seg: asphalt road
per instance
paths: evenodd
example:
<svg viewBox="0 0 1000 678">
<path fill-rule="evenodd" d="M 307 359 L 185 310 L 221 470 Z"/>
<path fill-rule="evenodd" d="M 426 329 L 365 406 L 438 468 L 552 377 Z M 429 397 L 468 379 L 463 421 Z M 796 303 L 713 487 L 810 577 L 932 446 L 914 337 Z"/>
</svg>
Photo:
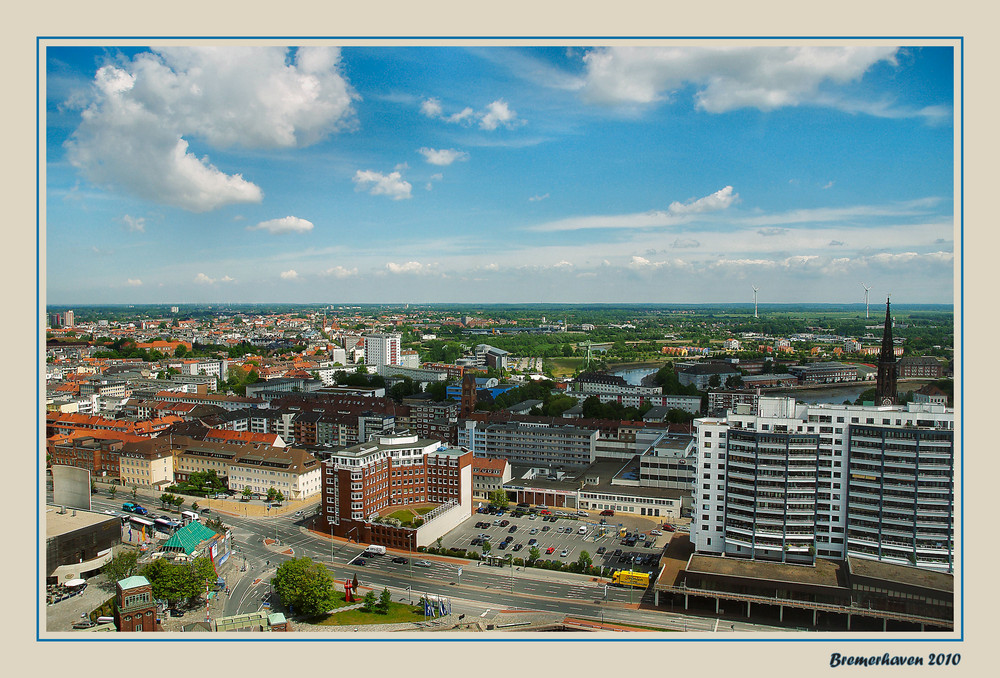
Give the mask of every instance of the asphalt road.
<svg viewBox="0 0 1000 678">
<path fill-rule="evenodd" d="M 222 514 L 221 519 L 232 529 L 235 551 L 227 566 L 230 591 L 224 605 L 226 616 L 261 610 L 269 591 L 269 581 L 279 564 L 291 557 L 308 557 L 328 565 L 338 583 L 357 576 L 362 585 L 379 590 L 388 586 L 395 600 L 417 599 L 425 593 L 451 598 L 454 612 L 472 615 L 499 609 L 539 610 L 598 620 L 663 627 L 692 631 L 786 630 L 740 622 L 720 622 L 715 618 L 682 614 L 663 610 L 639 610 L 627 606 L 653 594 L 641 590 L 599 585 L 587 576 L 526 568 L 492 567 L 472 561 L 463 565 L 460 577 L 457 565 L 415 552 L 406 564 L 392 563 L 392 555 L 367 557 L 365 566 L 355 562 L 365 546 L 328 540 L 304 530 L 303 518 L 292 516 L 257 519 Z M 120 511 L 122 500 L 121 492 L 113 501 L 103 493 L 92 497 L 94 511 Z M 147 500 L 144 505 L 154 514 L 158 514 L 158 502 Z M 485 516 L 474 515 L 464 527 L 470 527 Z M 430 561 L 431 567 L 416 566 L 417 559 Z M 277 539 L 278 547 L 265 545 L 264 539 Z M 278 551 L 289 548 L 293 551 L 293 556 Z M 558 521 L 564 524 L 577 524 L 569 521 Z"/>
</svg>

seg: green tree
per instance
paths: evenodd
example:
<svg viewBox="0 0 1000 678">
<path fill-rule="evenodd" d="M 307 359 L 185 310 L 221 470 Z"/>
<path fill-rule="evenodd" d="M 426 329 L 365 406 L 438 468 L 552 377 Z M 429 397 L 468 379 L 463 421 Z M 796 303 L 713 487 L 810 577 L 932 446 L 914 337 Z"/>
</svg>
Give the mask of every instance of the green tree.
<svg viewBox="0 0 1000 678">
<path fill-rule="evenodd" d="M 162 508 L 169 504 L 169 506 L 173 504 L 174 495 L 167 493 L 162 493 L 159 498 L 159 501 Z"/>
<path fill-rule="evenodd" d="M 488 555 L 492 548 L 490 543 L 489 541 L 485 541 L 482 545 L 482 552 L 484 556 Z"/>
<path fill-rule="evenodd" d="M 196 512 L 199 510 L 199 506 L 197 502 L 194 502 L 191 507 L 191 510 Z"/>
<path fill-rule="evenodd" d="M 285 501 L 285 497 L 282 491 L 278 490 L 275 496 L 275 499 L 279 505 L 283 503 Z"/>
<path fill-rule="evenodd" d="M 266 495 L 267 501 L 271 502 L 275 501 L 277 494 L 277 490 L 273 486 L 268 488 Z"/>
<path fill-rule="evenodd" d="M 326 566 L 307 557 L 289 559 L 279 566 L 271 583 L 284 605 L 291 605 L 296 609 L 307 615 L 315 615 L 328 611 L 333 604 L 335 593 L 335 583 Z"/>
<path fill-rule="evenodd" d="M 180 511 L 182 506 L 184 505 L 186 501 L 183 497 L 175 496 L 172 501 L 176 509 L 176 510 Z"/>
<path fill-rule="evenodd" d="M 201 557 L 189 563 L 174 563 L 162 558 L 155 560 L 141 570 L 141 574 L 149 580 L 153 588 L 154 597 L 164 599 L 172 603 L 192 598 L 206 591 L 206 585 L 215 579 L 215 571 L 211 561 L 207 558 Z"/>
<path fill-rule="evenodd" d="M 114 499 L 117 493 L 118 489 L 117 485 L 113 484 L 109 487 L 108 491 L 110 499 Z"/>
<path fill-rule="evenodd" d="M 100 570 L 106 577 L 107 588 L 112 589 L 117 582 L 133 575 L 138 571 L 138 560 L 139 554 L 137 550 L 133 548 L 123 548 L 106 563 Z"/>
<path fill-rule="evenodd" d="M 188 355 L 188 351 L 185 345 L 181 344 L 177 346 L 174 352 L 174 357 L 178 358 L 182 358 Z"/>
<path fill-rule="evenodd" d="M 137 498 L 138 490 L 137 485 L 133 484 L 131 492 L 131 495 L 134 502 Z"/>
<path fill-rule="evenodd" d="M 577 562 L 580 568 L 583 573 L 587 573 L 589 570 L 593 562 L 592 558 L 588 552 L 584 550 L 585 551 L 581 551 Z"/>
<path fill-rule="evenodd" d="M 253 493 L 249 485 L 245 485 L 242 494 L 244 501 L 249 501 L 251 498 Z"/>
<path fill-rule="evenodd" d="M 373 590 L 369 590 L 364 596 L 362 600 L 362 611 L 367 612 L 373 612 L 377 604 L 377 599 Z"/>
<path fill-rule="evenodd" d="M 391 602 L 391 594 L 387 587 L 384 587 L 380 595 L 376 609 L 379 614 L 388 614 L 390 602 Z"/>
<path fill-rule="evenodd" d="M 710 376 L 708 384 L 710 388 L 719 388 L 721 384 L 721 378 L 719 374 L 714 374 Z"/>
<path fill-rule="evenodd" d="M 538 560 L 541 554 L 540 548 L 536 545 L 529 548 L 528 558 L 530 563 Z"/>
<path fill-rule="evenodd" d="M 500 508 L 506 509 L 509 505 L 509 498 L 506 491 L 500 488 L 490 493 L 489 497 L 491 505 Z"/>
</svg>

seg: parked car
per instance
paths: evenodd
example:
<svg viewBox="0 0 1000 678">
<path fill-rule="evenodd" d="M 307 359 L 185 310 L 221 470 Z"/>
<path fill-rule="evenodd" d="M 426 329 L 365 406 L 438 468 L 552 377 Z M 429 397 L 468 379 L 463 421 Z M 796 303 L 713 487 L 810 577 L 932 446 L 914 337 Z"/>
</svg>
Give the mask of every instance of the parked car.
<svg viewBox="0 0 1000 678">
<path fill-rule="evenodd" d="M 608 509 L 601 511 L 600 515 L 603 516 L 614 516 L 615 513 L 614 510 Z"/>
<path fill-rule="evenodd" d="M 408 559 L 405 557 L 396 557 L 392 558 L 392 563 L 403 564 L 408 564 Z"/>
<path fill-rule="evenodd" d="M 500 550 L 504 550 L 508 547 L 508 542 L 504 541 L 503 541 L 498 544 L 497 548 Z"/>
<path fill-rule="evenodd" d="M 546 525 L 541 528 L 543 532 L 548 531 L 551 529 L 550 526 Z"/>
<path fill-rule="evenodd" d="M 528 529 L 528 534 L 538 534 L 538 528 L 536 527 L 534 527 L 529 530 Z"/>
<path fill-rule="evenodd" d="M 646 548 L 652 548 L 654 544 L 654 542 L 648 540 L 643 543 L 643 547 Z"/>
<path fill-rule="evenodd" d="M 663 533 L 659 530 L 656 529 L 650 530 L 650 534 L 654 536 L 661 536 L 662 534 Z"/>
<path fill-rule="evenodd" d="M 674 532 L 676 528 L 672 525 L 668 524 L 663 524 L 663 529 L 669 532 Z"/>
<path fill-rule="evenodd" d="M 602 546 L 597 549 L 597 553 L 598 555 L 602 555 L 607 552 L 606 551 L 606 547 Z"/>
<path fill-rule="evenodd" d="M 531 512 L 530 514 L 529 512 L 528 519 L 530 520 L 534 520 L 537 518 L 537 514 L 533 512 Z"/>
<path fill-rule="evenodd" d="M 516 532 L 517 528 L 517 526 L 512 524 L 508 530 L 509 533 L 513 533 Z"/>
<path fill-rule="evenodd" d="M 95 622 L 89 619 L 81 619 L 73 624 L 72 627 L 74 629 L 84 629 L 91 628 L 97 625 Z"/>
<path fill-rule="evenodd" d="M 561 557 L 567 557 L 568 555 L 568 550 L 564 549 L 561 552 Z"/>
<path fill-rule="evenodd" d="M 546 555 L 550 555 L 554 553 L 555 551 L 555 547 L 551 547 L 551 546 L 545 550 Z"/>
<path fill-rule="evenodd" d="M 613 556 L 619 556 L 622 554 L 622 550 L 620 549 L 615 549 L 613 553 Z"/>
<path fill-rule="evenodd" d="M 534 538 L 530 538 L 528 542 L 528 546 L 535 546 L 538 542 L 538 540 Z"/>
<path fill-rule="evenodd" d="M 500 527 L 506 527 L 511 524 L 510 523 L 509 520 L 501 520 L 499 524 Z"/>
<path fill-rule="evenodd" d="M 523 545 L 522 543 L 518 543 L 514 545 L 513 549 L 516 553 L 516 551 L 520 551 L 523 547 Z"/>
<path fill-rule="evenodd" d="M 354 564 L 362 566 L 366 566 L 366 560 L 362 558 L 359 558 L 354 561 Z"/>
<path fill-rule="evenodd" d="M 551 513 L 552 512 L 546 509 L 545 510 L 541 510 L 540 513 L 542 515 L 550 515 Z"/>
</svg>

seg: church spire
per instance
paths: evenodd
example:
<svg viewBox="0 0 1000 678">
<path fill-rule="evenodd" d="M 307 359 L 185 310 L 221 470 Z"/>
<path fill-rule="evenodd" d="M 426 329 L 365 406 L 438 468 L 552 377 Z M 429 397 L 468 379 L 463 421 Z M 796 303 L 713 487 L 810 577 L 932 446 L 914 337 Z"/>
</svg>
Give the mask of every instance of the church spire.
<svg viewBox="0 0 1000 678">
<path fill-rule="evenodd" d="M 894 405 L 898 403 L 897 388 L 896 361 L 892 337 L 892 322 L 889 298 L 887 297 L 883 336 L 878 363 L 878 369 L 876 383 L 876 405 Z"/>
</svg>

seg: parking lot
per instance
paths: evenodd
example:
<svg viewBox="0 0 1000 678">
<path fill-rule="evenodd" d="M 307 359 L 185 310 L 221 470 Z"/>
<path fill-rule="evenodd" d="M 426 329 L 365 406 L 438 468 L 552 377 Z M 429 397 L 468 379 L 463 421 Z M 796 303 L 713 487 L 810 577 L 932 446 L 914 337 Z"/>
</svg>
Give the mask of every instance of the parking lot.
<svg viewBox="0 0 1000 678">
<path fill-rule="evenodd" d="M 528 558 L 530 546 L 538 546 L 541 560 L 555 560 L 568 563 L 578 560 L 581 551 L 587 551 L 595 565 L 619 569 L 654 570 L 659 557 L 671 534 L 663 529 L 661 536 L 643 532 L 644 539 L 632 545 L 625 545 L 620 535 L 622 528 L 631 534 L 637 529 L 624 527 L 617 516 L 602 517 L 595 513 L 580 517 L 566 509 L 562 511 L 537 507 L 538 513 L 517 516 L 509 510 L 501 513 L 477 513 L 442 538 L 442 546 L 482 554 L 481 539 L 490 543 L 490 555 L 503 557 L 510 552 L 515 558 Z M 602 519 L 607 522 L 603 525 L 599 524 Z"/>
</svg>

